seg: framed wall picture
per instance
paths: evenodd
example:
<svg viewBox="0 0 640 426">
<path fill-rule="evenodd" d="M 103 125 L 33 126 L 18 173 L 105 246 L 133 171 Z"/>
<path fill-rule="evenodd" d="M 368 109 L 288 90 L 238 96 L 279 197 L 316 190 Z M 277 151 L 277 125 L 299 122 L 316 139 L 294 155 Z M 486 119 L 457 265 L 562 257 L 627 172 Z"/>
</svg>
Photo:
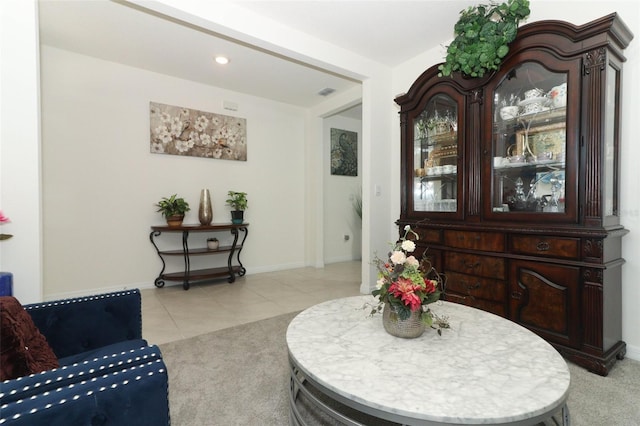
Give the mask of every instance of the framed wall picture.
<svg viewBox="0 0 640 426">
<path fill-rule="evenodd" d="M 352 176 L 357 176 L 358 172 L 357 133 L 352 131 L 330 128 L 331 148 L 330 156 L 331 172 L 332 175 Z"/>
<path fill-rule="evenodd" d="M 207 112 L 181 107 L 150 102 L 150 147 L 151 153 L 201 157 L 241 161 L 247 161 L 247 150 L 246 119 Z"/>
</svg>

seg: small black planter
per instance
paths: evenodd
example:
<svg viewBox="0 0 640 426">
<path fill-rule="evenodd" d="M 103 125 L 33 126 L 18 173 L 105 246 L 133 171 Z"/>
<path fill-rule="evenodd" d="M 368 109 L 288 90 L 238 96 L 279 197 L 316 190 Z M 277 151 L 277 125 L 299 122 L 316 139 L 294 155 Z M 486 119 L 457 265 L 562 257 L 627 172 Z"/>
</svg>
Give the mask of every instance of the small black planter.
<svg viewBox="0 0 640 426">
<path fill-rule="evenodd" d="M 234 224 L 242 224 L 244 219 L 244 211 L 242 210 L 232 210 L 231 213 L 232 220 L 230 221 Z"/>
</svg>

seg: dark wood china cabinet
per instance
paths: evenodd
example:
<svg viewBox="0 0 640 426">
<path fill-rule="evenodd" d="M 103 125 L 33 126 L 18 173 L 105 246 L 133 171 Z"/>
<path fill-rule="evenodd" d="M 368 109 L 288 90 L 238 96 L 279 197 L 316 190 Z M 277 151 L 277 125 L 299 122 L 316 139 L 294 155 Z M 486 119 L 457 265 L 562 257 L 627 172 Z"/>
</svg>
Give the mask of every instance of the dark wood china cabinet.
<svg viewBox="0 0 640 426">
<path fill-rule="evenodd" d="M 418 247 L 446 277 L 446 299 L 483 309 L 508 318 L 541 335 L 569 360 L 605 376 L 617 359 L 623 359 L 627 347 L 621 339 L 621 239 L 627 232 L 620 223 L 619 198 L 620 112 L 623 51 L 634 37 L 617 14 L 612 14 L 579 27 L 562 21 L 540 21 L 522 26 L 499 71 L 480 79 L 461 76 L 439 77 L 437 64 L 424 72 L 396 102 L 400 107 L 401 139 L 401 228 L 408 224 L 419 234 Z"/>
</svg>

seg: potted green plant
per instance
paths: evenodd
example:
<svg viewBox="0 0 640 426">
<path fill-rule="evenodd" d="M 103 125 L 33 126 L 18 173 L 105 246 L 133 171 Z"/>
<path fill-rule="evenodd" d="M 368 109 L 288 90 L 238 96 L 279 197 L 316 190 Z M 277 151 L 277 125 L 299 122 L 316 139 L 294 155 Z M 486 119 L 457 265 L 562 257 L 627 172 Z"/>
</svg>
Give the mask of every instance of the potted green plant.
<svg viewBox="0 0 640 426">
<path fill-rule="evenodd" d="M 233 210 L 231 211 L 232 223 L 237 224 L 243 223 L 244 219 L 244 212 L 248 207 L 247 197 L 247 192 L 228 191 L 228 199 L 226 200 L 226 204 L 232 207 Z"/>
<path fill-rule="evenodd" d="M 455 38 L 448 47 L 445 62 L 439 66 L 439 76 L 448 76 L 457 71 L 469 77 L 483 77 L 485 73 L 498 70 L 503 59 L 509 51 L 509 45 L 516 37 L 520 20 L 526 19 L 530 15 L 529 0 L 507 0 L 506 2 L 497 4 L 493 2 L 470 7 L 460 12 L 460 18 L 454 27 Z"/>
<path fill-rule="evenodd" d="M 180 226 L 184 218 L 186 212 L 190 211 L 189 204 L 182 198 L 178 198 L 176 193 L 169 197 L 163 197 L 156 205 L 158 213 L 160 211 L 167 221 L 168 226 Z"/>
</svg>

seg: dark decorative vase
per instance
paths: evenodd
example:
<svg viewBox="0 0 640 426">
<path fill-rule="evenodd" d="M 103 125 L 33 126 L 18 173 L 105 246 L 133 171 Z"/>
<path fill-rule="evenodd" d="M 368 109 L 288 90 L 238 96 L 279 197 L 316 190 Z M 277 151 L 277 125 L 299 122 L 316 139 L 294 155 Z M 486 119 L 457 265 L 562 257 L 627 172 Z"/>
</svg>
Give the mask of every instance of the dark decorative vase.
<svg viewBox="0 0 640 426">
<path fill-rule="evenodd" d="M 202 189 L 201 191 L 199 209 L 199 221 L 201 225 L 210 225 L 213 219 L 213 214 L 211 201 L 210 194 L 208 189 Z"/>
<path fill-rule="evenodd" d="M 244 220 L 244 211 L 242 210 L 232 210 L 231 213 L 232 220 L 230 221 L 234 224 L 242 224 Z"/>
<path fill-rule="evenodd" d="M 394 336 L 404 338 L 415 338 L 419 337 L 424 333 L 426 326 L 421 317 L 421 310 L 419 311 L 411 312 L 411 315 L 405 320 L 400 319 L 395 307 L 386 302 L 385 303 L 383 313 L 383 326 L 388 333 Z"/>
</svg>

